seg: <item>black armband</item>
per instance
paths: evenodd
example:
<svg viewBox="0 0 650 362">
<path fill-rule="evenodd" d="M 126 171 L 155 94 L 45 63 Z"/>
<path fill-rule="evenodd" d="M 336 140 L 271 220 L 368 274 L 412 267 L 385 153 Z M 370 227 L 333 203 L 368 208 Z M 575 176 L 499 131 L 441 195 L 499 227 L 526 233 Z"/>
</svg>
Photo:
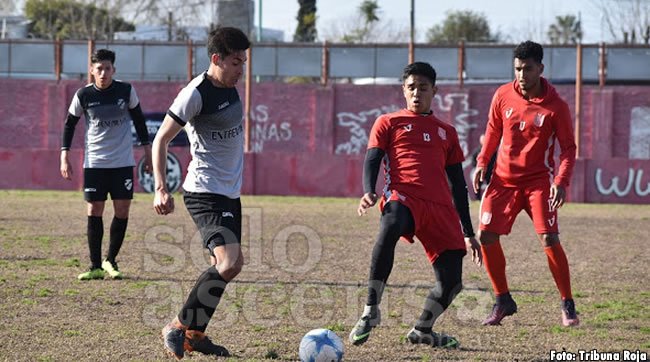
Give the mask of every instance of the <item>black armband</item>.
<svg viewBox="0 0 650 362">
<path fill-rule="evenodd" d="M 71 146 L 76 126 L 80 118 L 69 113 L 68 114 L 64 126 L 62 140 L 62 145 L 61 150 L 69 150 Z"/>
<path fill-rule="evenodd" d="M 363 193 L 375 193 L 375 188 L 377 180 L 378 174 L 382 159 L 386 153 L 382 149 L 378 148 L 371 148 L 367 150 L 364 162 L 363 171 Z"/>
<path fill-rule="evenodd" d="M 146 125 L 146 120 L 139 104 L 134 108 L 130 109 L 129 108 L 129 112 L 133 121 L 136 132 L 141 145 L 147 145 L 150 143 L 149 138 L 149 134 Z"/>
<path fill-rule="evenodd" d="M 460 218 L 464 237 L 471 237 L 475 236 L 469 210 L 469 203 L 467 187 L 461 163 L 457 163 L 446 167 L 447 176 L 451 185 L 451 191 L 455 207 Z"/>
</svg>

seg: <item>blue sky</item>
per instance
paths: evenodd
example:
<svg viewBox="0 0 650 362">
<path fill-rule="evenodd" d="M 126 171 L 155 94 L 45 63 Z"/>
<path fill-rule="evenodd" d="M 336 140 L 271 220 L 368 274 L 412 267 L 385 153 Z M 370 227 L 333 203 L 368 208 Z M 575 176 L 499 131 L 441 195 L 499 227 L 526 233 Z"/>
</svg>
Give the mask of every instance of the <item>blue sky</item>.
<svg viewBox="0 0 650 362">
<path fill-rule="evenodd" d="M 435 24 L 442 23 L 448 10 L 471 10 L 482 13 L 486 16 L 493 31 L 498 31 L 510 38 L 512 42 L 518 42 L 529 38 L 541 42 L 546 42 L 545 32 L 558 15 L 580 15 L 583 25 L 584 43 L 594 43 L 610 40 L 610 36 L 601 26 L 601 15 L 595 0 L 535 0 L 531 1 L 511 0 L 415 0 L 415 25 L 418 36 L 416 41 L 423 41 L 426 30 Z M 290 41 L 297 23 L 295 19 L 298 8 L 298 0 L 262 0 L 262 23 L 265 28 L 273 28 L 285 31 L 285 38 Z M 317 25 L 319 34 L 326 34 L 338 26 L 340 22 L 353 16 L 362 0 L 318 0 L 317 5 Z M 395 26 L 408 28 L 410 16 L 410 0 L 378 0 L 381 20 L 390 19 Z M 260 0 L 253 0 L 257 9 Z M 256 11 L 255 22 L 257 27 L 258 15 Z"/>
</svg>

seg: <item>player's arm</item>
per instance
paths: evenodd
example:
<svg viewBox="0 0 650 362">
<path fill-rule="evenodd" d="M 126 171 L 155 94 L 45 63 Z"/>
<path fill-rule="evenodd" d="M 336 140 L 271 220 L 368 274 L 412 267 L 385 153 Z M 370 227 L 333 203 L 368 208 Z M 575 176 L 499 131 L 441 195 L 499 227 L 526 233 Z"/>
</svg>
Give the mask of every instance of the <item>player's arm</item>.
<svg viewBox="0 0 650 362">
<path fill-rule="evenodd" d="M 473 186 L 474 192 L 478 192 L 480 185 L 485 179 L 486 169 L 497 149 L 502 137 L 503 125 L 500 112 L 500 100 L 499 91 L 497 91 L 493 97 L 490 107 L 485 134 L 484 144 L 477 158 L 477 166 L 473 178 Z"/>
<path fill-rule="evenodd" d="M 560 208 L 564 203 L 566 199 L 566 188 L 568 187 L 575 163 L 576 151 L 576 147 L 571 115 L 568 106 L 565 102 L 561 102 L 560 108 L 553 119 L 555 132 L 557 138 L 560 146 L 560 163 L 558 173 L 554 179 L 550 192 L 550 196 L 552 200 L 551 208 L 555 209 Z"/>
<path fill-rule="evenodd" d="M 375 120 L 369 134 L 366 157 L 364 161 L 363 176 L 363 188 L 364 194 L 360 200 L 359 205 L 357 210 L 359 215 L 365 214 L 367 210 L 375 205 L 378 199 L 375 189 L 378 174 L 382 159 L 388 149 L 390 142 L 390 119 L 387 115 L 382 115 Z"/>
<path fill-rule="evenodd" d="M 462 163 L 457 163 L 448 166 L 445 168 L 448 179 L 451 185 L 451 190 L 454 203 L 457 212 L 460 218 L 462 229 L 467 246 L 471 248 L 472 252 L 472 259 L 477 265 L 481 265 L 482 261 L 482 256 L 480 250 L 480 246 L 476 240 L 469 209 L 469 203 L 467 186 L 462 167 Z"/>
<path fill-rule="evenodd" d="M 60 173 L 64 179 L 71 180 L 73 172 L 69 158 L 69 152 L 73 139 L 76 126 L 80 118 L 69 113 L 68 114 L 64 126 L 62 140 L 62 144 L 60 158 Z"/>
<path fill-rule="evenodd" d="M 153 143 L 152 157 L 153 161 L 153 172 L 155 188 L 155 193 L 153 207 L 157 214 L 164 215 L 174 212 L 174 203 L 173 198 L 167 189 L 166 184 L 166 165 L 168 146 L 170 142 L 180 131 L 183 126 L 168 114 L 165 117 L 162 124 L 155 137 Z"/>
<path fill-rule="evenodd" d="M 367 209 L 375 205 L 378 198 L 376 194 L 375 189 L 381 162 L 385 154 L 383 150 L 377 147 L 368 148 L 364 161 L 363 170 L 363 190 L 364 194 L 360 201 L 360 204 L 358 210 L 359 216 L 365 213 Z"/>
<path fill-rule="evenodd" d="M 151 145 L 149 141 L 149 136 L 148 131 L 146 125 L 146 120 L 142 110 L 139 103 L 135 107 L 129 110 L 130 115 L 133 121 L 137 136 L 140 143 L 144 148 L 145 155 L 144 164 L 144 168 L 145 172 L 150 173 L 152 170 L 152 154 Z"/>
</svg>

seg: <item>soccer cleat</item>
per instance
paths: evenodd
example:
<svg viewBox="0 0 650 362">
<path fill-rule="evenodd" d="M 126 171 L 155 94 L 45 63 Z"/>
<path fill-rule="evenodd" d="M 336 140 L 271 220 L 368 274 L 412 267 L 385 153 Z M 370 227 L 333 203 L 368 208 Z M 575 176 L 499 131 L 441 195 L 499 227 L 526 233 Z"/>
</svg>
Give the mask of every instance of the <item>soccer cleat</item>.
<svg viewBox="0 0 650 362">
<path fill-rule="evenodd" d="M 103 279 L 105 275 L 104 271 L 100 268 L 94 268 L 90 267 L 88 271 L 85 272 L 78 275 L 78 280 L 86 280 Z"/>
<path fill-rule="evenodd" d="M 118 266 L 116 262 L 111 262 L 107 260 L 104 260 L 102 264 L 102 269 L 113 279 L 121 279 L 123 278 L 123 274 L 119 271 Z"/>
<path fill-rule="evenodd" d="M 225 347 L 218 345 L 214 344 L 205 334 L 199 331 L 193 330 L 186 330 L 185 335 L 184 348 L 185 352 L 192 352 L 196 351 L 206 355 L 221 356 L 227 357 L 231 355 Z"/>
<path fill-rule="evenodd" d="M 460 347 L 459 341 L 454 337 L 445 334 L 433 332 L 425 333 L 414 328 L 412 328 L 408 333 L 406 337 L 409 342 L 413 344 L 426 344 L 435 347 L 449 349 L 456 349 Z"/>
<path fill-rule="evenodd" d="M 185 328 L 178 322 L 174 321 L 166 325 L 162 330 L 162 337 L 164 345 L 166 352 L 174 357 L 179 360 L 183 358 L 184 356 Z"/>
<path fill-rule="evenodd" d="M 378 306 L 374 305 L 375 306 L 366 306 L 363 314 L 352 330 L 349 336 L 349 341 L 354 345 L 360 345 L 364 343 L 368 340 L 371 330 L 375 327 L 380 324 L 381 318 L 381 314 Z"/>
<path fill-rule="evenodd" d="M 574 326 L 579 326 L 579 318 L 578 318 L 573 299 L 567 299 L 562 301 L 562 322 L 563 326 L 567 327 Z"/>
<path fill-rule="evenodd" d="M 484 325 L 500 325 L 501 320 L 507 316 L 514 315 L 517 311 L 517 306 L 514 300 L 510 298 L 510 300 L 504 303 L 500 303 L 494 304 L 491 314 L 481 323 Z"/>
</svg>

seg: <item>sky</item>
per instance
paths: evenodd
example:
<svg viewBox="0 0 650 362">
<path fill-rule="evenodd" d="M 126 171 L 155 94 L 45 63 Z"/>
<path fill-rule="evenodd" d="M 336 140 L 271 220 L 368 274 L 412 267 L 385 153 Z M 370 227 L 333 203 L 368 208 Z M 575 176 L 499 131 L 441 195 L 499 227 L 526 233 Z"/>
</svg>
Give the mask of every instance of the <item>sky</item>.
<svg viewBox="0 0 650 362">
<path fill-rule="evenodd" d="M 485 15 L 492 31 L 497 31 L 509 37 L 511 42 L 517 42 L 529 39 L 543 43 L 547 40 L 545 33 L 549 26 L 555 22 L 555 17 L 562 15 L 579 15 L 583 25 L 583 43 L 593 43 L 612 40 L 601 24 L 601 14 L 594 0 L 535 0 L 531 1 L 513 0 L 415 0 L 415 19 L 416 41 L 424 41 L 426 32 L 431 26 L 442 23 L 448 11 L 461 10 L 471 10 Z M 286 40 L 291 40 L 297 24 L 296 18 L 298 7 L 298 0 L 253 0 L 256 8 L 255 26 L 258 26 L 258 5 L 262 1 L 262 27 L 284 30 Z M 341 24 L 342 19 L 353 17 L 363 0 L 317 0 L 317 29 L 320 34 L 332 33 L 332 30 Z M 396 26 L 408 29 L 410 20 L 410 0 L 377 0 L 380 10 L 379 16 L 381 20 L 389 20 Z"/>
</svg>

